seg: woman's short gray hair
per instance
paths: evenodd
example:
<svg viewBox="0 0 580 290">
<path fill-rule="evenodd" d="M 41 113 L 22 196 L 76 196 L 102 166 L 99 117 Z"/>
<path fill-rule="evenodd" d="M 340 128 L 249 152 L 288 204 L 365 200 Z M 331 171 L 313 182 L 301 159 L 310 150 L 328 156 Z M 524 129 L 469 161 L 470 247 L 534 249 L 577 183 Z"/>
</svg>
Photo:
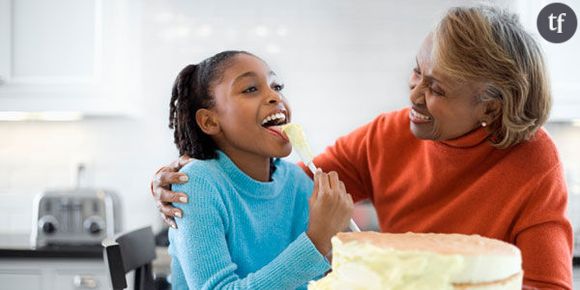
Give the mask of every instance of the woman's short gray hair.
<svg viewBox="0 0 580 290">
<path fill-rule="evenodd" d="M 439 67 L 452 77 L 469 81 L 476 81 L 487 85 L 485 92 L 480 96 L 478 101 L 483 102 L 497 99 L 501 104 L 501 114 L 489 127 L 494 131 L 492 140 L 498 148 L 506 148 L 531 138 L 540 127 L 547 121 L 551 105 L 550 86 L 541 50 L 535 40 L 525 30 L 519 22 L 517 15 L 492 7 L 480 6 L 482 7 L 460 7 L 450 9 L 435 28 L 433 56 Z"/>
</svg>

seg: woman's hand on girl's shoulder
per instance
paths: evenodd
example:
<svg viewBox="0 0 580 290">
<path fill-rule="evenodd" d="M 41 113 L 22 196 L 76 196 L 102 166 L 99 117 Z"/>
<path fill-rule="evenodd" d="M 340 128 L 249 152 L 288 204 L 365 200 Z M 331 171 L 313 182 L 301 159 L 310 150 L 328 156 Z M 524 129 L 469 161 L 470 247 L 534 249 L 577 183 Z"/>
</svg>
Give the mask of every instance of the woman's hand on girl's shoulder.
<svg viewBox="0 0 580 290">
<path fill-rule="evenodd" d="M 187 203 L 187 195 L 183 193 L 178 193 L 171 190 L 171 184 L 182 184 L 188 181 L 187 175 L 179 172 L 181 168 L 193 160 L 193 159 L 186 155 L 184 155 L 170 164 L 162 167 L 156 172 L 150 185 L 151 193 L 155 200 L 158 208 L 165 223 L 174 228 L 178 227 L 177 226 L 174 219 L 176 216 L 180 218 L 183 214 L 180 210 L 172 206 L 171 203 L 175 202 L 180 203 Z"/>
</svg>

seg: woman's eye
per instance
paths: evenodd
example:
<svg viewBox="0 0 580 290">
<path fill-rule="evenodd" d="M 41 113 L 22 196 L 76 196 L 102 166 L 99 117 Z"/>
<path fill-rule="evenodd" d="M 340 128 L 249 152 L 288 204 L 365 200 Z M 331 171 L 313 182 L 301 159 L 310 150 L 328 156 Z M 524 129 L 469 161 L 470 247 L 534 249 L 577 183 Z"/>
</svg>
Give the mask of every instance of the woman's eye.
<svg viewBox="0 0 580 290">
<path fill-rule="evenodd" d="M 430 88 L 431 91 L 434 95 L 439 96 L 443 96 L 445 95 L 444 92 L 441 91 L 433 88 Z"/>
<path fill-rule="evenodd" d="M 246 89 L 243 91 L 241 92 L 244 93 L 252 93 L 257 91 L 258 90 L 257 87 L 253 86 L 251 87 L 250 87 Z"/>
<path fill-rule="evenodd" d="M 421 73 L 418 68 L 413 68 L 413 70 L 414 74 L 419 75 L 421 75 Z"/>
<path fill-rule="evenodd" d="M 282 91 L 284 89 L 284 85 L 282 84 L 275 84 L 271 87 L 276 91 Z"/>
</svg>

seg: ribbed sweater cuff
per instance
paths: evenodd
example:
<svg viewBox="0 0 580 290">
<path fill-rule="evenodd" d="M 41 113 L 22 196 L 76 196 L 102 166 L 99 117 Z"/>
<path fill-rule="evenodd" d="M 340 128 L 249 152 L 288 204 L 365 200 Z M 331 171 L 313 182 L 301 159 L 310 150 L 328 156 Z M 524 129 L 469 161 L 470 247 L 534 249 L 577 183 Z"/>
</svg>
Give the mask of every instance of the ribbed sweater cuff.
<svg viewBox="0 0 580 290">
<path fill-rule="evenodd" d="M 274 266 L 270 270 L 270 275 L 276 276 L 284 272 L 284 275 L 280 275 L 285 281 L 284 285 L 276 285 L 285 288 L 289 287 L 294 288 L 304 284 L 304 281 L 314 280 L 330 269 L 330 265 L 324 256 L 321 255 L 309 238 L 306 233 L 302 233 L 299 237 L 288 246 L 286 250 L 281 253 L 272 264 Z M 254 285 L 266 289 L 274 285 Z"/>
<path fill-rule="evenodd" d="M 331 266 L 328 261 L 317 249 L 305 232 L 304 231 L 295 241 L 296 246 L 298 249 L 298 256 L 301 257 L 299 260 L 294 260 L 295 265 L 308 265 L 307 269 L 313 272 L 310 273 L 318 273 L 318 275 L 323 274 L 330 269 Z"/>
</svg>

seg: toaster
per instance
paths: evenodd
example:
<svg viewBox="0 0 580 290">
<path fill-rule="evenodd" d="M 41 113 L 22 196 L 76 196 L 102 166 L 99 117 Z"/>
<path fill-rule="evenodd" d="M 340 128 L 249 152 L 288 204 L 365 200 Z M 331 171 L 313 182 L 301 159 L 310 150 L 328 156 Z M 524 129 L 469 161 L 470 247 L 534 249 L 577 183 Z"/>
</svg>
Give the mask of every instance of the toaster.
<svg viewBox="0 0 580 290">
<path fill-rule="evenodd" d="M 121 230 L 120 201 L 115 192 L 105 190 L 86 188 L 75 188 L 77 189 L 51 190 L 37 195 L 34 200 L 33 215 L 33 223 L 30 242 L 32 247 L 37 248 L 48 246 L 99 246 L 103 239 L 113 236 Z"/>
</svg>

